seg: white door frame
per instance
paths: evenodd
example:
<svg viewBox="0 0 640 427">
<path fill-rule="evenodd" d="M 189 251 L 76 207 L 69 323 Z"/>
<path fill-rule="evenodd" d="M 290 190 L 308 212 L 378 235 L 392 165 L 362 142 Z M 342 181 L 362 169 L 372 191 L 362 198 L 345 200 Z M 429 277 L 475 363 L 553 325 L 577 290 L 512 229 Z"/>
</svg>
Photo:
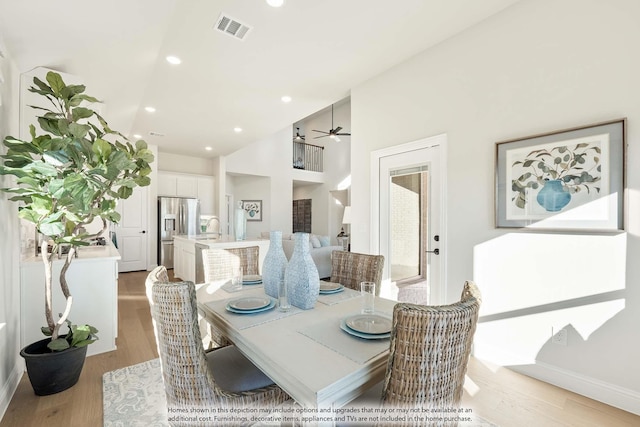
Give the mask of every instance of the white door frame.
<svg viewBox="0 0 640 427">
<path fill-rule="evenodd" d="M 417 150 L 439 146 L 439 158 L 441 174 L 440 183 L 441 202 L 440 207 L 440 227 L 441 233 L 444 237 L 438 246 L 440 251 L 438 258 L 440 265 L 440 282 L 438 288 L 432 288 L 431 304 L 442 304 L 446 297 L 447 279 L 447 263 L 446 238 L 447 234 L 446 215 L 447 198 L 446 187 L 446 167 L 447 137 L 446 133 L 378 150 L 371 152 L 371 158 L 370 169 L 371 177 L 370 181 L 371 185 L 370 253 L 380 254 L 380 163 L 382 158 Z M 389 272 L 385 271 L 383 275 L 383 285 L 389 285 Z"/>
</svg>

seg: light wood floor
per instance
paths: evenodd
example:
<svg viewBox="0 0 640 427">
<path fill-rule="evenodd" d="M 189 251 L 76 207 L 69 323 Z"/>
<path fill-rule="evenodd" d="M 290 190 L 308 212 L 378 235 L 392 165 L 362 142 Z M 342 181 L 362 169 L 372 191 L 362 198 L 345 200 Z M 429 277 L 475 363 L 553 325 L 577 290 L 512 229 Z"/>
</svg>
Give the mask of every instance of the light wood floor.
<svg viewBox="0 0 640 427">
<path fill-rule="evenodd" d="M 119 334 L 116 351 L 88 357 L 78 384 L 66 391 L 50 396 L 39 397 L 34 395 L 26 375 L 22 379 L 6 413 L 0 423 L 0 427 L 19 426 L 72 426 L 102 426 L 102 375 L 106 372 L 155 358 L 157 353 L 144 286 L 147 272 L 122 273 L 119 278 Z M 468 372 L 469 381 L 462 407 L 470 408 L 478 415 L 503 427 L 524 427 L 571 426 L 590 427 L 640 426 L 640 417 L 505 369 L 488 365 L 471 357 Z"/>
</svg>

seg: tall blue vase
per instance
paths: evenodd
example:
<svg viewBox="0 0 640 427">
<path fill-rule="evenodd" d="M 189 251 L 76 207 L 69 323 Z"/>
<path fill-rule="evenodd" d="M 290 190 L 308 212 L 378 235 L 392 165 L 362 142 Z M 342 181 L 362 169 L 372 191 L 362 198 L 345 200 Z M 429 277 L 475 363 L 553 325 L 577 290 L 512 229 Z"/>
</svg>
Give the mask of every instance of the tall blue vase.
<svg viewBox="0 0 640 427">
<path fill-rule="evenodd" d="M 571 200 L 571 195 L 563 185 L 561 180 L 547 180 L 543 187 L 538 193 L 536 200 L 547 212 L 557 212 L 563 209 Z"/>
<path fill-rule="evenodd" d="M 309 233 L 294 233 L 295 238 L 294 249 L 285 271 L 285 282 L 288 292 L 290 304 L 305 310 L 314 308 L 319 292 L 319 274 L 314 262 L 310 255 L 309 242 Z"/>
<path fill-rule="evenodd" d="M 278 297 L 279 282 L 284 279 L 285 271 L 288 262 L 282 246 L 282 231 L 271 231 L 269 248 L 263 261 L 262 272 L 262 277 L 265 293 L 270 296 L 277 299 Z"/>
</svg>

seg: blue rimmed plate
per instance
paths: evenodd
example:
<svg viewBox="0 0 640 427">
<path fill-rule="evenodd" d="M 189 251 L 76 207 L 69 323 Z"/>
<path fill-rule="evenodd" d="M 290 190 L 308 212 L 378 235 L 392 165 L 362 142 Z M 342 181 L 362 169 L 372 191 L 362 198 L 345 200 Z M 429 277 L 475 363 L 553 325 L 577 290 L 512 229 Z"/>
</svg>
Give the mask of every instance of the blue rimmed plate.
<svg viewBox="0 0 640 427">
<path fill-rule="evenodd" d="M 390 332 L 373 334 L 360 332 L 350 328 L 346 323 L 347 319 L 342 319 L 340 323 L 340 328 L 344 331 L 351 335 L 355 336 L 359 338 L 371 340 L 384 339 L 390 338 L 391 334 Z"/>
<path fill-rule="evenodd" d="M 235 308 L 230 305 L 234 301 L 229 301 L 225 307 L 226 310 L 232 313 L 241 314 L 246 314 L 261 313 L 264 311 L 268 311 L 276 306 L 276 299 L 272 298 L 266 297 L 269 301 L 267 305 L 263 307 L 251 309 L 239 309 Z M 246 297 L 249 298 L 256 298 L 254 297 Z M 243 299 L 242 297 L 237 299 Z"/>
<path fill-rule="evenodd" d="M 341 292 L 344 290 L 344 286 L 342 284 L 338 283 L 321 281 L 320 283 L 319 294 L 323 295 L 327 294 L 331 294 Z"/>
<path fill-rule="evenodd" d="M 243 284 L 246 285 L 251 285 L 262 284 L 262 276 L 260 275 L 244 275 L 243 278 Z"/>
</svg>

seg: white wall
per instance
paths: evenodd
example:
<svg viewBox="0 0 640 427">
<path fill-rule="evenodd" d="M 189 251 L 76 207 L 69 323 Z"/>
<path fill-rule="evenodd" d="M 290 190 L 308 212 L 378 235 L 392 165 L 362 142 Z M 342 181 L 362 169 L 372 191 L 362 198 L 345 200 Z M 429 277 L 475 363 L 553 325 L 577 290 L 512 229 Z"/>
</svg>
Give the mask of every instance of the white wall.
<svg viewBox="0 0 640 427">
<path fill-rule="evenodd" d="M 9 201 L 6 193 L 0 192 L 0 254 L 0 350 L 0 408 L 1 419 L 23 374 L 23 363 L 19 355 L 20 345 L 19 252 L 19 236 L 16 224 L 18 224 L 17 211 L 17 204 Z M 0 140 L 9 135 L 18 136 L 19 120 L 18 114 L 19 108 L 19 73 L 0 40 L 0 51 L 4 52 L 5 58 L 0 58 Z M 5 176 L 0 176 L 0 188 L 12 186 L 12 178 Z M 0 149 L 1 155 L 7 153 L 5 147 L 1 144 Z"/>
<path fill-rule="evenodd" d="M 288 127 L 271 136 L 241 149 L 225 157 L 227 181 L 233 176 L 234 186 L 226 185 L 227 192 L 232 190 L 235 201 L 245 199 L 262 199 L 263 203 L 263 221 L 251 223 L 248 227 L 249 236 L 253 237 L 263 231 L 280 230 L 286 232 L 292 228 L 292 159 L 291 128 Z M 234 188 L 239 175 L 255 176 L 257 183 L 270 176 L 268 189 L 261 184 L 261 190 L 257 192 L 249 189 L 245 180 L 241 188 Z"/>
<path fill-rule="evenodd" d="M 640 255 L 640 157 L 636 148 L 640 138 L 640 106 L 636 94 L 640 93 L 640 57 L 635 53 L 640 39 L 640 3 L 634 0 L 535 0 L 525 0 L 455 37 L 399 65 L 352 90 L 352 214 L 363 222 L 352 227 L 352 250 L 370 250 L 370 166 L 368 160 L 371 151 L 443 133 L 448 137 L 447 188 L 446 194 L 448 230 L 442 235 L 447 241 L 447 300 L 457 300 L 464 279 L 476 279 L 483 293 L 482 319 L 476 337 L 476 354 L 640 414 L 640 340 L 636 339 L 640 316 L 640 264 L 636 261 Z M 518 229 L 494 229 L 494 142 L 613 119 L 628 117 L 627 199 L 625 234 L 522 233 Z M 551 330 L 566 327 L 569 332 L 568 346 L 550 344 Z"/>
</svg>

